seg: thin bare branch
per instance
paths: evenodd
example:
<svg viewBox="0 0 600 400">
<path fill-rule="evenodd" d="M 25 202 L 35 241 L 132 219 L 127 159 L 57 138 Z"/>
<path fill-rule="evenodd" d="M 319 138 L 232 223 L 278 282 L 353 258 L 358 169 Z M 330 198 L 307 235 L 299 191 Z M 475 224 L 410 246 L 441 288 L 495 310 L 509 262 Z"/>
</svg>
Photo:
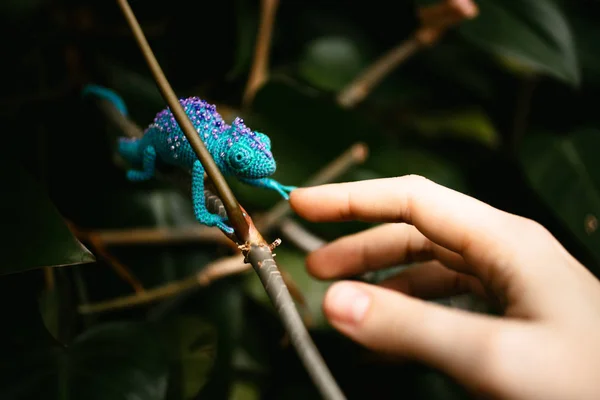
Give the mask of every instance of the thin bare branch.
<svg viewBox="0 0 600 400">
<path fill-rule="evenodd" d="M 338 104 L 345 108 L 352 108 L 365 99 L 380 82 L 419 50 L 435 44 L 449 28 L 465 20 L 477 17 L 478 9 L 472 0 L 445 0 L 432 5 L 418 9 L 418 15 L 421 25 L 412 36 L 393 48 L 368 67 L 343 89 L 339 93 L 337 97 Z"/>
<path fill-rule="evenodd" d="M 297 247 L 305 252 L 310 253 L 325 245 L 327 242 L 307 230 L 298 223 L 288 217 L 280 223 L 281 234 L 285 237 Z"/>
<path fill-rule="evenodd" d="M 273 29 L 275 21 L 275 17 L 279 4 L 279 0 L 261 0 L 259 29 L 258 30 L 253 61 L 244 93 L 243 95 L 242 104 L 244 108 L 250 107 L 256 93 L 268 79 L 268 68 Z"/>
<path fill-rule="evenodd" d="M 185 291 L 207 286 L 216 280 L 235 274 L 245 272 L 250 270 L 250 265 L 243 262 L 240 258 L 239 254 L 218 260 L 208 265 L 195 275 L 190 277 L 155 288 L 149 289 L 144 292 L 111 299 L 107 301 L 90 304 L 81 305 L 78 311 L 82 314 L 88 314 L 104 312 L 133 307 L 158 301 L 181 293 Z"/>
<path fill-rule="evenodd" d="M 102 230 L 95 230 L 86 232 L 87 237 L 92 237 L 101 242 L 106 246 L 147 245 L 163 245 L 193 243 L 202 243 L 204 242 L 230 245 L 231 241 L 226 238 L 218 228 L 212 228 L 203 226 L 198 224 L 182 227 L 161 227 L 139 228 L 133 228 Z"/>
<path fill-rule="evenodd" d="M 360 74 L 357 78 L 340 91 L 337 97 L 337 101 L 342 107 L 347 108 L 353 107 L 364 99 L 390 72 L 394 70 L 403 62 L 415 53 L 422 45 L 416 37 L 412 37 L 402 43 L 394 48 L 377 60 Z"/>
<path fill-rule="evenodd" d="M 134 14 L 126 0 L 117 1 L 133 32 L 136 40 L 150 68 L 163 97 L 166 101 L 175 118 L 204 168 L 226 210 L 229 220 L 234 228 L 240 250 L 244 256 L 244 262 L 250 262 L 257 273 L 270 299 L 277 311 L 305 368 L 325 400 L 345 398 L 305 327 L 288 289 L 278 270 L 272 254 L 272 247 L 264 239 L 254 225 L 250 216 L 238 203 L 224 178 L 182 107 L 165 76 L 148 43 Z"/>
<path fill-rule="evenodd" d="M 116 258 L 111 255 L 106 248 L 105 244 L 91 233 L 81 230 L 71 221 L 66 221 L 70 229 L 79 240 L 89 243 L 92 251 L 101 258 L 116 272 L 118 276 L 132 287 L 136 293 L 140 293 L 144 292 L 143 284 L 137 278 L 133 272 Z"/>
</svg>

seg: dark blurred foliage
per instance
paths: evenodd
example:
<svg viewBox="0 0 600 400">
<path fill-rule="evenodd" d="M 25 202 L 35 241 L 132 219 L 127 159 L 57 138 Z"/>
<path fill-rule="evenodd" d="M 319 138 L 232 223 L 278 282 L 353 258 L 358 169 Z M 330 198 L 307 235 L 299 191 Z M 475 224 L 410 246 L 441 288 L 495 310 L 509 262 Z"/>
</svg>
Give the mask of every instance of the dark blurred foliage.
<svg viewBox="0 0 600 400">
<path fill-rule="evenodd" d="M 194 223 L 190 200 L 173 186 L 158 181 L 131 184 L 113 160 L 115 130 L 92 103 L 81 98 L 80 87 L 89 81 L 112 88 L 123 96 L 135 121 L 143 126 L 165 105 L 114 1 L 90 0 L 4 0 L 0 3 L 2 68 L 0 102 L 3 136 L 0 174 L 6 183 L 0 201 L 3 206 L 1 303 L 3 319 L 0 399 L 223 399 L 316 398 L 316 392 L 291 347 L 281 346 L 282 328 L 254 274 L 228 278 L 197 292 L 144 307 L 84 317 L 75 308 L 83 301 L 101 301 L 133 291 L 101 257 L 95 261 L 68 229 L 63 218 L 85 229 L 181 226 Z M 600 88 L 599 3 L 589 0 L 477 0 L 481 15 L 446 34 L 439 43 L 414 55 L 383 81 L 356 109 L 344 110 L 335 103 L 335 93 L 389 49 L 409 37 L 417 27 L 416 7 L 432 1 L 306 1 L 283 1 L 278 9 L 270 62 L 271 78 L 257 95 L 250 111 L 243 115 L 251 126 L 271 136 L 279 167 L 275 178 L 286 184 L 300 184 L 357 140 L 367 142 L 371 153 L 366 163 L 345 174 L 342 181 L 419 174 L 508 211 L 540 221 L 596 275 L 600 270 L 600 241 L 596 219 L 600 212 L 600 114 L 597 109 Z M 187 1 L 130 1 L 161 64 L 179 96 L 198 95 L 220 106 L 238 110 L 252 60 L 260 6 L 257 0 Z M 444 376 L 419 364 L 387 364 L 334 332 L 321 317 L 319 305 L 328 283 L 315 281 L 304 272 L 304 254 L 286 242 L 277 251 L 280 266 L 289 272 L 306 295 L 317 324 L 310 330 L 348 398 L 461 399 L 466 395 Z M 148 289 L 190 275 L 228 251 L 215 245 L 121 246 L 110 251 L 132 270 Z M 278 195 L 230 182 L 243 207 L 256 214 L 276 203 Z M 314 224 L 299 221 L 314 233 L 328 240 L 365 228 L 366 223 Z"/>
</svg>

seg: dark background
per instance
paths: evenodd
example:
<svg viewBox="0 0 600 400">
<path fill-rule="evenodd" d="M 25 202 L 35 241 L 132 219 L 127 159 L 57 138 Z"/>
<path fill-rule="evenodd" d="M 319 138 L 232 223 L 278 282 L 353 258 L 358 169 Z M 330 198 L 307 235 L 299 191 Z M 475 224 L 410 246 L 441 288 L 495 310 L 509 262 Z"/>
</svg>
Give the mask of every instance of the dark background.
<svg viewBox="0 0 600 400">
<path fill-rule="evenodd" d="M 416 54 L 392 73 L 357 107 L 349 111 L 336 105 L 335 94 L 386 51 L 409 37 L 419 25 L 416 8 L 431 1 L 282 1 L 277 13 L 270 64 L 271 74 L 247 112 L 239 111 L 252 57 L 261 4 L 254 0 L 188 1 L 131 0 L 131 4 L 169 80 L 180 97 L 196 95 L 245 118 L 249 126 L 270 135 L 278 165 L 277 180 L 297 186 L 358 140 L 369 145 L 369 159 L 340 178 L 346 181 L 417 173 L 505 210 L 540 221 L 595 274 L 599 273 L 600 247 L 596 218 L 600 212 L 600 138 L 597 94 L 600 88 L 599 5 L 595 1 L 507 0 L 477 0 L 480 16 L 448 32 L 439 43 Z M 131 293 L 131 289 L 101 257 L 94 262 L 65 225 L 65 219 L 84 230 L 179 226 L 194 223 L 190 199 L 174 186 L 158 181 L 134 184 L 126 181 L 123 169 L 113 162 L 114 139 L 119 133 L 93 104 L 80 96 L 81 85 L 91 82 L 112 88 L 125 98 L 133 120 L 145 127 L 165 105 L 115 1 L 3 0 L 0 5 L 1 59 L 0 92 L 2 205 L 0 283 L 2 354 L 0 361 L 0 399 L 222 399 L 304 399 L 318 396 L 291 348 L 281 345 L 283 331 L 259 282 L 252 273 L 228 278 L 189 295 L 123 311 L 87 316 L 77 314 L 77 305 Z M 315 321 L 310 330 L 348 398 L 458 399 L 466 396 L 443 376 L 420 365 L 388 363 L 340 337 L 324 322 L 319 305 L 328 283 L 315 281 L 304 272 L 304 253 L 285 242 L 277 251 L 279 265 L 291 274 L 307 299 Z M 167 246 L 132 246 L 110 249 L 110 253 L 128 267 L 147 289 L 187 277 L 228 252 L 227 248 L 211 244 Z M 238 199 L 252 214 L 268 210 L 279 199 L 275 193 L 230 183 Z M 367 227 L 361 223 L 314 224 L 298 221 L 326 241 Z M 65 268 L 44 268 L 75 263 Z"/>
</svg>

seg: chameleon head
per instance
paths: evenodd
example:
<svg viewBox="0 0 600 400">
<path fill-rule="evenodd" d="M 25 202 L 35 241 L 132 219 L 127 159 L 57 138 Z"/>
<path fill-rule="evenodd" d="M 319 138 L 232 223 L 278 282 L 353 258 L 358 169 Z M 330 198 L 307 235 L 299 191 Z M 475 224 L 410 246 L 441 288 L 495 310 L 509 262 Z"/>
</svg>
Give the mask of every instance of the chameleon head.
<svg viewBox="0 0 600 400">
<path fill-rule="evenodd" d="M 241 178 L 254 179 L 258 179 L 267 177 L 273 174 L 276 169 L 276 164 L 271 151 L 271 143 L 269 137 L 262 133 L 250 130 L 246 128 L 242 130 L 234 130 L 231 136 L 228 140 L 225 160 L 233 174 Z M 234 126 L 243 124 L 242 119 L 236 119 L 237 125 L 234 121 Z"/>
</svg>

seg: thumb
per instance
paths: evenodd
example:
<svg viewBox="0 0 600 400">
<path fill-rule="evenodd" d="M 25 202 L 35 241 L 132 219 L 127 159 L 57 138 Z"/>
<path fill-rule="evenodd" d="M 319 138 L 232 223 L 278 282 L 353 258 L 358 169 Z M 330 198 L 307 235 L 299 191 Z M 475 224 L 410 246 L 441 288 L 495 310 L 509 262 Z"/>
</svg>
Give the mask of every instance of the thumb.
<svg viewBox="0 0 600 400">
<path fill-rule="evenodd" d="M 333 285 L 326 294 L 323 307 L 326 315 L 332 325 L 344 334 L 361 344 L 371 349 L 420 361 L 445 372 L 467 386 L 483 386 L 488 378 L 486 371 L 490 372 L 484 363 L 492 359 L 493 342 L 505 322 L 495 317 L 475 314 L 419 300 L 391 290 L 358 282 L 338 282 Z"/>
</svg>

